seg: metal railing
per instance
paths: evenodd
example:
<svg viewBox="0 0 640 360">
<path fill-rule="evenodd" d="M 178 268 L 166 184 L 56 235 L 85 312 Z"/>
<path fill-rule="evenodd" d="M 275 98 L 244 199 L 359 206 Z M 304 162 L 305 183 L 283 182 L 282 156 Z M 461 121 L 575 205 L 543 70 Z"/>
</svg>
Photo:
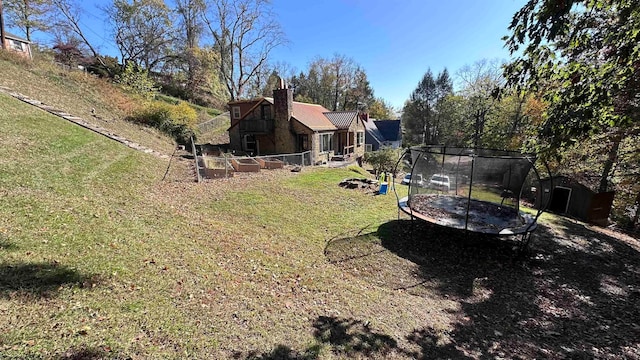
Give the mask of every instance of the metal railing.
<svg viewBox="0 0 640 360">
<path fill-rule="evenodd" d="M 237 157 L 230 155 L 223 154 L 223 157 L 203 156 L 197 156 L 196 164 L 197 168 L 198 178 L 204 178 L 208 179 L 232 177 L 236 171 L 231 164 L 231 159 L 236 158 L 247 158 L 245 157 Z M 308 151 L 300 153 L 267 155 L 255 157 L 250 157 L 257 161 L 262 160 L 276 160 L 280 161 L 285 165 L 307 166 L 311 166 L 311 151 Z"/>
</svg>

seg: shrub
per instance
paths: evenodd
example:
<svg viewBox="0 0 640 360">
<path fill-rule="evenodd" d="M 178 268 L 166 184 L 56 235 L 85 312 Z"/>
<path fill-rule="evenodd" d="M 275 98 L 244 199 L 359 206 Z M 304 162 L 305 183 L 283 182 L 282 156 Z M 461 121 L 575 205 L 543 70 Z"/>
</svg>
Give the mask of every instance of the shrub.
<svg viewBox="0 0 640 360">
<path fill-rule="evenodd" d="M 100 77 L 107 78 L 116 78 L 121 74 L 123 70 L 119 63 L 117 58 L 109 56 L 101 56 L 100 59 L 94 59 L 93 63 L 87 65 L 86 67 L 87 71 L 96 75 Z"/>
<path fill-rule="evenodd" d="M 142 96 L 147 99 L 152 99 L 158 90 L 153 80 L 149 76 L 147 71 L 139 69 L 133 62 L 128 62 L 120 75 L 116 76 L 116 82 L 122 85 L 127 90 L 131 92 Z"/>
<path fill-rule="evenodd" d="M 387 147 L 382 147 L 380 150 L 371 152 L 366 152 L 364 156 L 364 161 L 372 166 L 376 174 L 376 175 L 383 171 L 388 172 L 392 172 L 398 160 L 398 151 Z"/>
<path fill-rule="evenodd" d="M 139 110 L 134 112 L 128 119 L 130 121 L 147 125 L 158 129 L 173 137 L 179 144 L 188 144 L 191 136 L 195 137 L 195 131 L 198 117 L 197 112 L 186 103 L 182 102 L 175 105 L 159 101 L 153 101 L 148 103 Z"/>
</svg>

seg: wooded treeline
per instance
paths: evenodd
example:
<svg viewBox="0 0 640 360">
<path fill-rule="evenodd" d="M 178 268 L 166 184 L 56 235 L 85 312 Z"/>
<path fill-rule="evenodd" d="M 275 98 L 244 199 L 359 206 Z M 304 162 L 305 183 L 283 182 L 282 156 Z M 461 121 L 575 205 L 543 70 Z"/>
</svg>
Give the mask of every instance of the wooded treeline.
<svg viewBox="0 0 640 360">
<path fill-rule="evenodd" d="M 503 64 L 484 60 L 465 67 L 456 73 L 459 89 L 454 93 L 452 79 L 446 69 L 436 76 L 428 69 L 405 104 L 402 117 L 405 133 L 405 145 L 438 144 L 520 150 L 537 153 L 551 165 L 553 173 L 569 175 L 598 192 L 616 191 L 613 213 L 615 220 L 628 227 L 638 227 L 640 200 L 640 48 L 640 8 L 635 1 L 613 0 L 548 2 L 543 0 L 530 0 L 514 16 L 509 28 L 512 34 L 504 39 L 514 58 Z"/>
</svg>

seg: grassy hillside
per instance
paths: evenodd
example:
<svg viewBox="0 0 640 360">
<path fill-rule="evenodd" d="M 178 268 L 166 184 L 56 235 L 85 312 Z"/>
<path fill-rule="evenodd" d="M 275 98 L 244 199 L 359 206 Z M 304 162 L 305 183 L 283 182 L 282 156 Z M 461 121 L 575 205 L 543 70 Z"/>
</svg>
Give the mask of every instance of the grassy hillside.
<svg viewBox="0 0 640 360">
<path fill-rule="evenodd" d="M 0 94 L 0 145 L 10 151 L 2 157 L 0 219 L 0 350 L 9 356 L 42 355 L 46 358 L 68 352 L 96 351 L 106 354 L 182 357 L 188 354 L 231 354 L 232 350 L 268 349 L 275 341 L 305 346 L 314 338 L 306 330 L 310 317 L 343 302 L 356 304 L 370 297 L 376 302 L 384 294 L 376 290 L 360 296 L 362 284 L 350 284 L 350 278 L 339 281 L 355 299 L 345 299 L 333 289 L 335 280 L 343 276 L 323 260 L 324 241 L 349 229 L 378 224 L 395 213 L 389 198 L 375 198 L 358 194 L 346 197 L 325 185 L 349 175 L 348 170 L 312 172 L 298 177 L 285 171 L 257 182 L 243 182 L 242 178 L 201 185 L 189 182 L 159 181 L 167 164 L 141 154 Z"/>
<path fill-rule="evenodd" d="M 35 99 L 56 107 L 104 128 L 111 132 L 158 151 L 170 154 L 175 146 L 173 140 L 168 136 L 155 129 L 131 123 L 123 120 L 125 116 L 135 109 L 139 105 L 140 100 L 123 92 L 117 87 L 105 80 L 97 78 L 79 71 L 70 72 L 60 68 L 41 55 L 36 56 L 33 62 L 16 61 L 12 56 L 0 53 L 0 86 L 4 86 Z"/>
<path fill-rule="evenodd" d="M 635 241 L 552 216 L 535 233 L 532 256 L 520 257 L 508 243 L 397 219 L 394 195 L 376 196 L 336 186 L 340 180 L 355 174 L 347 169 L 306 168 L 303 172 L 273 171 L 201 184 L 181 180 L 185 164 L 176 161 L 167 181 L 161 181 L 167 163 L 130 149 L 0 94 L 0 220 L 0 359 L 98 359 L 197 358 L 201 359 L 472 358 L 637 358 L 640 354 L 637 299 L 640 293 L 640 247 Z"/>
</svg>

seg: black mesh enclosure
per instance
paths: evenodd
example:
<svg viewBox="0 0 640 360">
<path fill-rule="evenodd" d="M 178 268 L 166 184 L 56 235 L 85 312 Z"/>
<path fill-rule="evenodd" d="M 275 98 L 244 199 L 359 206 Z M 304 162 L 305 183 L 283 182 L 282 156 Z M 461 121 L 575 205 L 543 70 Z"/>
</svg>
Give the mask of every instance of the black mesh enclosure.
<svg viewBox="0 0 640 360">
<path fill-rule="evenodd" d="M 521 197 L 531 190 L 531 169 L 535 181 L 539 182 L 539 177 L 534 167 L 536 155 L 510 151 L 438 146 L 440 145 L 415 147 L 410 149 L 411 178 L 409 182 L 408 196 L 399 200 L 399 207 L 414 218 L 453 228 L 488 234 L 504 235 L 525 234 L 535 229 L 537 219 L 541 212 L 530 214 L 521 211 Z"/>
</svg>

